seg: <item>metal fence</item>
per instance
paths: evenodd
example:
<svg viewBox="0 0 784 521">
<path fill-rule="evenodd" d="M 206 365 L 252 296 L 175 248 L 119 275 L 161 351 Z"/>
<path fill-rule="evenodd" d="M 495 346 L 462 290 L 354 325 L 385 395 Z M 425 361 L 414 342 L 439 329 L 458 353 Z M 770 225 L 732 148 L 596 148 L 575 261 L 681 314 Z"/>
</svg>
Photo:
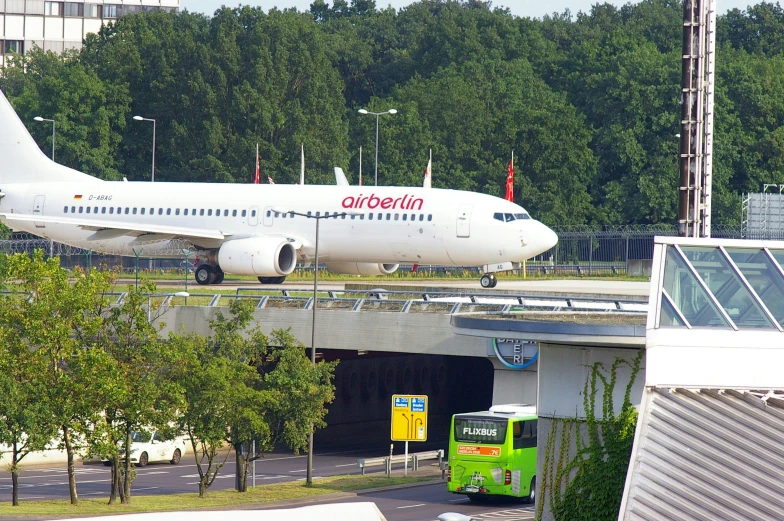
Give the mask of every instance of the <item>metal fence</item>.
<svg viewBox="0 0 784 521">
<path fill-rule="evenodd" d="M 675 225 L 630 225 L 625 226 L 559 226 L 553 227 L 559 238 L 558 244 L 550 250 L 526 262 L 526 269 L 529 275 L 551 275 L 600 276 L 618 274 L 648 276 L 653 250 L 653 240 L 655 236 L 677 236 Z M 36 249 L 41 249 L 49 256 L 59 256 L 64 267 L 107 267 L 111 269 L 120 269 L 126 273 L 134 273 L 137 268 L 137 258 L 112 255 L 104 255 L 54 242 L 24 233 L 16 233 L 6 240 L 0 240 L 0 253 L 32 252 Z M 739 224 L 735 226 L 713 226 L 712 235 L 717 238 L 784 240 L 784 230 L 767 230 L 754 233 L 744 229 Z M 187 269 L 191 271 L 192 267 L 185 257 L 179 259 L 138 259 L 139 272 L 183 273 Z M 417 268 L 425 275 L 474 275 L 480 273 L 477 267 L 420 266 Z M 411 271 L 412 265 L 401 265 L 400 273 Z M 299 271 L 313 270 L 312 266 Z"/>
</svg>

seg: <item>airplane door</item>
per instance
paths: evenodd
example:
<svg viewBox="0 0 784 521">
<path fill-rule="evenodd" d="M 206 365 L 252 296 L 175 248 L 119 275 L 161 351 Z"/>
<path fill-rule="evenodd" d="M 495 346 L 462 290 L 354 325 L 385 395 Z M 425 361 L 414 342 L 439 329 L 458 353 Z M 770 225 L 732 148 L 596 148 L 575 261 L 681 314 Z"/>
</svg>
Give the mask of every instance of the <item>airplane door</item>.
<svg viewBox="0 0 784 521">
<path fill-rule="evenodd" d="M 44 208 L 45 196 L 43 195 L 39 195 L 34 197 L 33 215 L 43 215 Z M 45 223 L 43 222 L 34 221 L 35 226 L 38 228 L 45 228 Z"/>
<path fill-rule="evenodd" d="M 472 205 L 461 205 L 458 212 L 457 218 L 456 231 L 457 237 L 461 237 L 465 238 L 470 237 L 470 221 L 472 209 Z"/>
<path fill-rule="evenodd" d="M 273 219 L 274 219 L 272 207 L 268 207 L 264 209 L 263 222 L 264 226 L 271 226 L 273 223 Z"/>
<path fill-rule="evenodd" d="M 256 226 L 258 223 L 258 208 L 257 206 L 253 206 L 248 209 L 250 210 L 249 211 L 248 224 L 252 226 Z"/>
</svg>

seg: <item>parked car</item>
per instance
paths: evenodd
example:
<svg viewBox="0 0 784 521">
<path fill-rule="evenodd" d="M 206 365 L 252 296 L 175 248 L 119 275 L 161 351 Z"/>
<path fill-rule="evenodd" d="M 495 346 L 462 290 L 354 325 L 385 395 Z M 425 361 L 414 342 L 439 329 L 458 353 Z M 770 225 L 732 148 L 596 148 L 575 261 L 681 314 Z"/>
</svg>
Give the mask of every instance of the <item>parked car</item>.
<svg viewBox="0 0 784 521">
<path fill-rule="evenodd" d="M 176 437 L 171 439 L 166 438 L 159 432 L 152 430 L 139 430 L 131 433 L 132 444 L 131 447 L 131 461 L 138 467 L 143 467 L 152 462 L 168 462 L 171 464 L 178 464 L 183 456 L 186 452 L 186 444 L 184 438 L 180 437 Z M 112 461 L 103 459 L 104 465 L 110 466 Z M 125 454 L 121 453 L 121 459 Z"/>
</svg>

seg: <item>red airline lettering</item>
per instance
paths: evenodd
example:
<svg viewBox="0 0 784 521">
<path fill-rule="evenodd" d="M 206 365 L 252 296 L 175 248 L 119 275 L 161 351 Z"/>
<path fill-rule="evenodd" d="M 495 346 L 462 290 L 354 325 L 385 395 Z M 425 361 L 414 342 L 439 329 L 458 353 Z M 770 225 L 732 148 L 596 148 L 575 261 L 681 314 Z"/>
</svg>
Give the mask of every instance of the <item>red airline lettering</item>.
<svg viewBox="0 0 784 521">
<path fill-rule="evenodd" d="M 342 201 L 342 208 L 361 209 L 365 208 L 372 209 L 380 208 L 385 209 L 422 210 L 423 202 L 423 198 L 416 198 L 409 194 L 396 198 L 388 197 L 380 198 L 374 194 L 367 196 L 360 194 L 356 197 L 350 196 L 345 197 Z"/>
</svg>

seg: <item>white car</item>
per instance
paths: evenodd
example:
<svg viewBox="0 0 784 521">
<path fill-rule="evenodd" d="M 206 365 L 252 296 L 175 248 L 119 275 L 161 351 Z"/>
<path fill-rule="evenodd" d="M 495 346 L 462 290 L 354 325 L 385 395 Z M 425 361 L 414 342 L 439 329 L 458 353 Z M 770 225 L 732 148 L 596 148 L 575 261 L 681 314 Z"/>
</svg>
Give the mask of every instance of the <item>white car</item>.
<svg viewBox="0 0 784 521">
<path fill-rule="evenodd" d="M 176 437 L 173 439 L 164 439 L 162 435 L 155 431 L 142 430 L 133 432 L 131 434 L 132 443 L 131 448 L 131 461 L 138 467 L 143 467 L 152 462 L 168 462 L 172 464 L 178 464 L 183 456 L 186 452 L 186 444 L 184 438 L 180 437 Z M 108 466 L 111 465 L 111 461 L 103 460 L 104 464 Z M 125 454 L 121 453 L 121 460 Z"/>
</svg>

